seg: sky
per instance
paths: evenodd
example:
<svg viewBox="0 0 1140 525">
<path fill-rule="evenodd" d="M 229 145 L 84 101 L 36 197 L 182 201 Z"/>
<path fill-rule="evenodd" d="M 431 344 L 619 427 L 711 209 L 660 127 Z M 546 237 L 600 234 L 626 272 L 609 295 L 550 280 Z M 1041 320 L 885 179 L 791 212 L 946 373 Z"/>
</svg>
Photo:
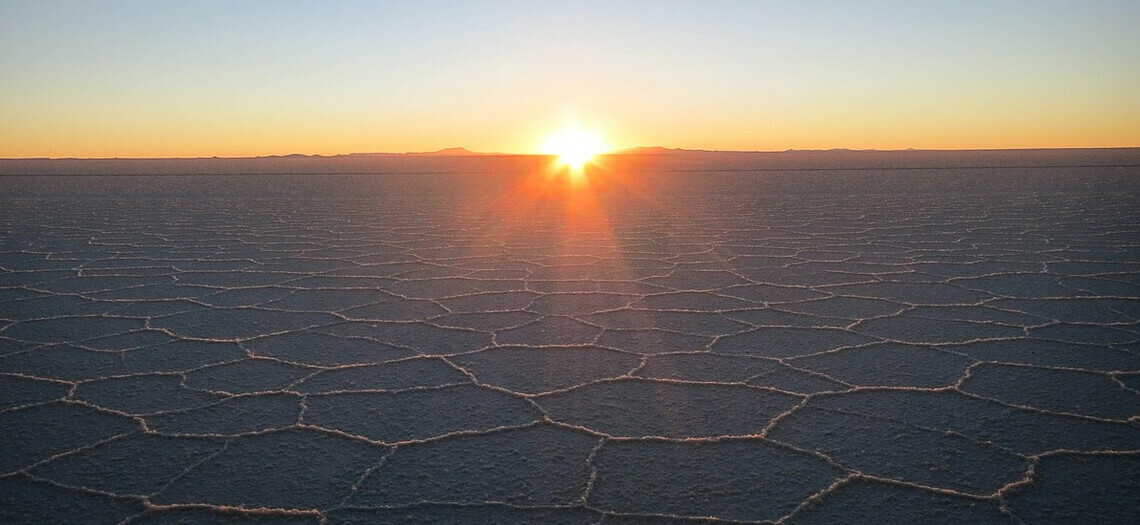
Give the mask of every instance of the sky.
<svg viewBox="0 0 1140 525">
<path fill-rule="evenodd" d="M 128 1 L 0 0 L 0 157 L 162 157 L 429 151 L 459 146 L 478 151 L 536 153 L 551 134 L 568 125 L 597 131 L 610 147 L 658 146 L 695 149 L 774 151 L 789 149 L 945 149 L 1140 146 L 1140 2 L 1134 1 L 734 1 L 402 1 L 150 0 Z"/>
</svg>

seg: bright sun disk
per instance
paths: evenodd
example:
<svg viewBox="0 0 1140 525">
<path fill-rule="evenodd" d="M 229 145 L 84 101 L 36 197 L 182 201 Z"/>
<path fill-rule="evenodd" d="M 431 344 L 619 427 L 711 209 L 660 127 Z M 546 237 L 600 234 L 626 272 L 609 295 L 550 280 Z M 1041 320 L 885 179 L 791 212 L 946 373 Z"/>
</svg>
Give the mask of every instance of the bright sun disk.
<svg viewBox="0 0 1140 525">
<path fill-rule="evenodd" d="M 546 154 L 558 155 L 558 162 L 575 170 L 579 170 L 595 156 L 608 150 L 608 146 L 599 133 L 574 126 L 567 126 L 563 130 L 547 139 L 540 150 Z"/>
</svg>

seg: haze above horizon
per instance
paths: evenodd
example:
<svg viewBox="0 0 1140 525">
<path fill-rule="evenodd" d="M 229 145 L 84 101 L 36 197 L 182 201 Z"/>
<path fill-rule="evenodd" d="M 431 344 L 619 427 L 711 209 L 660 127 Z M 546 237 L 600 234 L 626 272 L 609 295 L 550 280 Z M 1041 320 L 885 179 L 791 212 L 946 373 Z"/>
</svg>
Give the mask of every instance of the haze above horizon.
<svg viewBox="0 0 1140 525">
<path fill-rule="evenodd" d="M 196 2 L 188 4 L 133 1 L 92 2 L 46 0 L 0 3 L 0 157 L 179 157 L 432 151 L 460 145 L 474 151 L 540 153 L 543 141 L 569 124 L 596 131 L 615 149 L 649 145 L 688 149 L 766 151 L 793 149 L 964 149 L 1140 146 L 1140 49 L 1132 29 L 1140 25 L 1140 4 L 1133 2 L 876 2 L 860 6 L 844 2 L 592 2 L 542 7 L 529 2 Z"/>
</svg>

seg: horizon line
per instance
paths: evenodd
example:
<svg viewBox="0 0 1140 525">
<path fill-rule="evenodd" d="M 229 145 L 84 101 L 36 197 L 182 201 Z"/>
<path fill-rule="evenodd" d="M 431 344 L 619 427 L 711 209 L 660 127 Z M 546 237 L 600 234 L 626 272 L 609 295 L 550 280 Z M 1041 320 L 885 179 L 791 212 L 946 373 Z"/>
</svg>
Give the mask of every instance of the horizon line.
<svg viewBox="0 0 1140 525">
<path fill-rule="evenodd" d="M 214 155 L 154 157 L 141 156 L 87 157 L 74 156 L 62 157 L 0 157 L 2 161 L 25 160 L 207 160 L 244 160 L 284 158 L 330 158 L 359 156 L 490 157 L 553 157 L 559 155 L 554 153 L 530 153 L 484 152 L 469 150 L 463 147 L 449 147 L 434 151 L 406 152 L 361 152 L 326 154 L 313 154 L 299 153 L 234 156 L 220 156 Z M 988 152 L 1011 151 L 1118 150 L 1140 149 L 1138 145 L 1134 146 L 1061 147 L 962 148 L 958 149 L 920 148 L 886 149 L 856 149 L 839 147 L 824 149 L 747 150 L 722 150 L 671 148 L 662 146 L 640 146 L 610 150 L 596 156 L 647 156 L 692 153 L 729 154 L 828 153 L 889 153 L 912 152 Z"/>
</svg>

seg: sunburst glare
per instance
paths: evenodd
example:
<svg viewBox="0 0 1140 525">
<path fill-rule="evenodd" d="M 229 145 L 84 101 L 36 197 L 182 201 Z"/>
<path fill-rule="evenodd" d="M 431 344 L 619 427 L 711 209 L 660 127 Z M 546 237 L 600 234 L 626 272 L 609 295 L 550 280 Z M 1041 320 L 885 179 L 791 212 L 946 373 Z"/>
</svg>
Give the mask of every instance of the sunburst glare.
<svg viewBox="0 0 1140 525">
<path fill-rule="evenodd" d="M 575 170 L 580 170 L 598 154 L 606 152 L 609 147 L 601 133 L 572 124 L 565 126 L 562 130 L 548 137 L 539 152 L 558 156 L 558 162 Z"/>
</svg>

